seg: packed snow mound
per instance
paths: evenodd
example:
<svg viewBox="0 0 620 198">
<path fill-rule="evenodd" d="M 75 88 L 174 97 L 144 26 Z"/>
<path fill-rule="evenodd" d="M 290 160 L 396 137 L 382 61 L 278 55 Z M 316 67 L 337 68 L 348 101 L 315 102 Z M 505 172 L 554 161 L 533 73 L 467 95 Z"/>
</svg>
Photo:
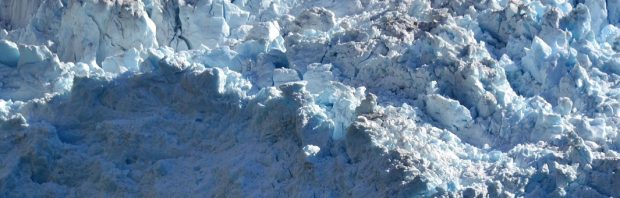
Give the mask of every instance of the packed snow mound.
<svg viewBox="0 0 620 198">
<path fill-rule="evenodd" d="M 226 197 L 619 197 L 620 189 L 620 2 L 607 0 L 498 0 L 492 1 L 440 0 L 241 0 L 223 1 L 199 0 L 0 0 L 0 197 L 173 196 Z"/>
</svg>

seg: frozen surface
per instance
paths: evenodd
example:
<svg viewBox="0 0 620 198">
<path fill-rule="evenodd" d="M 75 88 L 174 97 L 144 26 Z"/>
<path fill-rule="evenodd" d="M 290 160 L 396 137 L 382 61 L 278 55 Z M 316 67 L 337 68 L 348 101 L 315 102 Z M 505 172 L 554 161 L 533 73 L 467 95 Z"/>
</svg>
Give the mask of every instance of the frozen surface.
<svg viewBox="0 0 620 198">
<path fill-rule="evenodd" d="M 620 191 L 620 2 L 612 0 L 355 0 L 345 1 L 317 0 L 1 0 L 0 5 L 0 197 L 179 197 L 480 197 L 619 197 Z"/>
</svg>

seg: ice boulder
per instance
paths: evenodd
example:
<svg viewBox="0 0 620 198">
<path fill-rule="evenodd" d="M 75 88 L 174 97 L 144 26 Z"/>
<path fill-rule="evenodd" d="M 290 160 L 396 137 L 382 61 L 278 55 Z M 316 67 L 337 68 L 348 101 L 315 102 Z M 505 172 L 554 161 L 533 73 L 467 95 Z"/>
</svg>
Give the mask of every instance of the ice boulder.
<svg viewBox="0 0 620 198">
<path fill-rule="evenodd" d="M 285 68 L 276 68 L 273 72 L 273 82 L 274 86 L 278 86 L 283 84 L 285 83 L 298 81 L 300 80 L 299 75 L 296 70 Z"/>
<path fill-rule="evenodd" d="M 10 67 L 16 67 L 20 58 L 20 54 L 18 46 L 14 43 L 10 41 L 6 40 L 0 40 L 0 54 L 2 54 L 2 56 L 0 56 L 0 63 Z"/>
<path fill-rule="evenodd" d="M 463 106 L 457 101 L 435 94 L 426 96 L 425 100 L 425 108 L 427 113 L 434 119 L 445 127 L 453 130 L 457 130 L 466 128 L 472 121 L 471 115 L 469 110 Z"/>
</svg>

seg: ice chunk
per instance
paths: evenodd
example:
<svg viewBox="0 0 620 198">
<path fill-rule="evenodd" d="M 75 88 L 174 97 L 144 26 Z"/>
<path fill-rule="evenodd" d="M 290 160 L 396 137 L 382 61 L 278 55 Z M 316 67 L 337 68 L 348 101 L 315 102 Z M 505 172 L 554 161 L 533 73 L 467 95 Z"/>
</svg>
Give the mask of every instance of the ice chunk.
<svg viewBox="0 0 620 198">
<path fill-rule="evenodd" d="M 425 97 L 425 108 L 427 113 L 436 121 L 440 123 L 444 126 L 450 129 L 455 130 L 463 129 L 467 127 L 472 121 L 471 115 L 469 110 L 463 106 L 457 101 L 447 98 L 437 94 L 432 94 Z"/>
<path fill-rule="evenodd" d="M 278 86 L 289 82 L 299 81 L 300 80 L 299 75 L 296 70 L 285 68 L 276 68 L 273 73 L 273 82 L 274 86 Z"/>
<path fill-rule="evenodd" d="M 601 29 L 600 39 L 609 43 L 612 44 L 620 37 L 620 29 L 613 25 L 608 25 L 604 27 L 603 27 L 602 31 Z"/>
<path fill-rule="evenodd" d="M 213 2 L 209 3 L 203 3 L 199 4 L 194 7 L 190 6 L 181 6 L 180 8 L 178 17 L 180 21 L 179 27 L 182 28 L 178 34 L 180 34 L 178 38 L 182 40 L 188 49 L 197 48 L 203 45 L 212 48 L 216 46 L 227 38 L 230 34 L 230 28 L 224 15 L 225 7 L 223 2 Z"/>
<path fill-rule="evenodd" d="M 331 79 L 332 81 L 333 75 L 331 71 L 333 65 L 329 64 L 324 64 L 315 63 L 308 65 L 307 70 L 304 74 L 303 79 L 309 82 L 307 88 L 311 93 L 320 93 L 324 87 L 329 86 Z"/>
<path fill-rule="evenodd" d="M 545 81 L 546 72 L 540 70 L 546 69 L 545 64 L 547 60 L 552 54 L 552 49 L 541 39 L 536 36 L 532 42 L 531 49 L 527 53 L 523 60 L 524 65 L 526 70 L 534 77 L 534 79 L 541 83 Z"/>
<path fill-rule="evenodd" d="M 7 40 L 0 40 L 0 54 L 2 54 L 0 57 L 0 63 L 10 67 L 16 67 L 20 58 L 20 53 L 17 44 Z"/>
<path fill-rule="evenodd" d="M 562 26 L 572 32 L 574 38 L 578 40 L 586 39 L 591 29 L 592 18 L 591 17 L 591 12 L 588 7 L 583 4 L 578 4 L 561 22 L 561 26 Z"/>
<path fill-rule="evenodd" d="M 280 34 L 280 28 L 277 22 L 273 21 L 274 22 L 262 22 L 255 25 L 253 27 L 250 31 L 249 34 L 246 38 L 247 39 L 251 39 L 258 40 L 263 39 L 268 41 L 272 41 L 277 38 Z"/>
<path fill-rule="evenodd" d="M 313 145 L 307 145 L 303 147 L 304 153 L 307 157 L 309 157 L 317 155 L 320 151 L 321 150 L 320 147 Z"/>
<path fill-rule="evenodd" d="M 295 18 L 295 23 L 294 21 L 295 26 L 292 31 L 296 32 L 306 30 L 328 31 L 335 26 L 335 16 L 333 12 L 324 8 L 320 7 L 312 7 L 314 8 L 307 9 L 301 12 L 301 14 Z"/>
<path fill-rule="evenodd" d="M 140 70 L 139 65 L 143 60 L 138 49 L 134 48 L 120 55 L 107 57 L 102 63 L 102 68 L 104 71 L 116 74 L 125 73 L 123 72 L 131 71 L 136 72 Z"/>
<path fill-rule="evenodd" d="M 17 63 L 15 67 L 0 66 L 0 94 L 0 99 L 20 101 L 28 101 L 33 99 L 49 97 L 63 93 L 71 88 L 73 79 L 72 64 L 65 64 L 60 62 L 55 54 L 53 54 L 46 46 L 20 45 L 16 45 L 19 51 Z"/>
<path fill-rule="evenodd" d="M 59 31 L 52 35 L 56 40 L 59 58 L 63 61 L 68 61 L 95 62 L 100 65 L 107 57 L 116 55 L 132 48 L 146 48 L 157 47 L 159 44 L 156 38 L 156 25 L 149 17 L 144 8 L 144 4 L 140 1 L 121 1 L 116 3 L 96 2 L 71 3 L 54 15 L 61 15 Z"/>
<path fill-rule="evenodd" d="M 573 105 L 572 101 L 568 98 L 564 97 L 561 97 L 558 102 L 558 106 L 556 106 L 556 110 L 555 111 L 561 115 L 568 115 L 572 110 Z"/>
<path fill-rule="evenodd" d="M 608 24 L 607 21 L 608 16 L 607 5 L 607 1 L 605 0 L 589 0 L 584 2 L 590 12 L 591 22 L 591 29 L 594 33 L 598 35 L 601 30 L 604 26 Z"/>
<path fill-rule="evenodd" d="M 44 61 L 53 57 L 52 53 L 48 48 L 44 46 L 40 46 L 22 45 L 23 46 L 19 46 L 19 52 L 20 56 L 19 57 L 18 65 L 26 65 Z"/>
<path fill-rule="evenodd" d="M 304 73 L 308 70 L 306 68 L 309 64 L 316 63 L 321 63 L 325 56 L 329 38 L 325 35 L 320 33 L 309 31 L 311 32 L 305 32 L 308 34 L 297 34 L 297 33 L 290 35 L 285 38 L 286 54 L 288 58 L 295 67 L 293 67 L 302 73 Z"/>
</svg>

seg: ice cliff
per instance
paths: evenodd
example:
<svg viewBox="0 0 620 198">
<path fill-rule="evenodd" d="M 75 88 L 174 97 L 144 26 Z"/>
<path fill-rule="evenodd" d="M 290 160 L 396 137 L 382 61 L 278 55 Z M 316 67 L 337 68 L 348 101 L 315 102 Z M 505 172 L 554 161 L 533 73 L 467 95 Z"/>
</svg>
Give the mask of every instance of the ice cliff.
<svg viewBox="0 0 620 198">
<path fill-rule="evenodd" d="M 620 197 L 620 1 L 609 0 L 249 0 L 0 0 L 0 197 L 386 197 Z"/>
</svg>

